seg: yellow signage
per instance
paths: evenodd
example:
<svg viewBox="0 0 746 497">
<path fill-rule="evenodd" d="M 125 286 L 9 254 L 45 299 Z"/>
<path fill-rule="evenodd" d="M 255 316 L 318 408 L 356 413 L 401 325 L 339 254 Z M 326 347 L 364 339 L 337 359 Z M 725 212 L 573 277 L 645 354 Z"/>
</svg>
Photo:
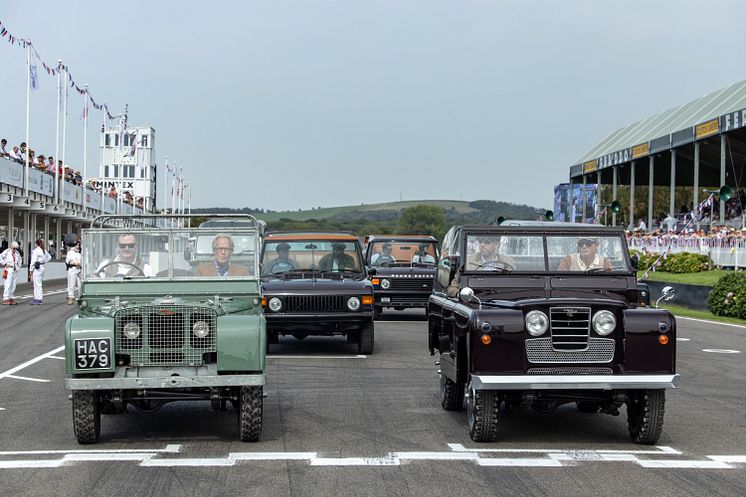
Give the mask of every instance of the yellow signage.
<svg viewBox="0 0 746 497">
<path fill-rule="evenodd" d="M 597 170 L 597 160 L 593 159 L 595 160 L 585 162 L 583 165 L 583 172 L 585 173 L 592 172 Z"/>
<path fill-rule="evenodd" d="M 716 118 L 710 121 L 701 124 L 696 126 L 695 131 L 695 135 L 696 139 L 703 138 L 715 134 L 719 131 L 719 119 Z"/>
<path fill-rule="evenodd" d="M 649 154 L 649 143 L 645 143 L 633 147 L 632 150 L 632 159 L 637 158 L 645 156 Z"/>
</svg>

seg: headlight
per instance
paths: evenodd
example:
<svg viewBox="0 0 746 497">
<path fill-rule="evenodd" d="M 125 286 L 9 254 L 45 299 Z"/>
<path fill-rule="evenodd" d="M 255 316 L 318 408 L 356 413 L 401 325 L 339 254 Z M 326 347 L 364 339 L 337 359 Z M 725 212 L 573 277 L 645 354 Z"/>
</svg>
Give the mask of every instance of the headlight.
<svg viewBox="0 0 746 497">
<path fill-rule="evenodd" d="M 196 321 L 193 326 L 193 333 L 195 337 L 200 339 L 204 338 L 208 335 L 210 330 L 207 322 L 203 321 Z"/>
<path fill-rule="evenodd" d="M 549 323 L 547 315 L 541 311 L 535 310 L 530 312 L 526 315 L 525 322 L 527 331 L 533 336 L 537 337 L 543 334 L 547 331 Z"/>
<path fill-rule="evenodd" d="M 349 309 L 353 311 L 357 311 L 360 307 L 360 299 L 356 297 L 350 297 L 347 301 L 347 305 Z"/>
<path fill-rule="evenodd" d="M 282 307 L 282 303 L 281 299 L 277 297 L 274 297 L 270 299 L 268 303 L 268 307 L 274 312 L 275 312 L 279 311 Z"/>
<path fill-rule="evenodd" d="M 123 332 L 124 336 L 128 339 L 134 339 L 138 338 L 141 332 L 140 326 L 134 322 L 129 322 L 123 327 Z"/>
<path fill-rule="evenodd" d="M 380 284 L 383 289 L 387 289 L 390 288 L 391 283 L 390 282 L 388 279 L 382 279 Z"/>
<path fill-rule="evenodd" d="M 607 310 L 601 310 L 595 314 L 592 320 L 593 328 L 599 335 L 606 336 L 614 331 L 616 324 L 616 320 L 614 314 Z"/>
</svg>

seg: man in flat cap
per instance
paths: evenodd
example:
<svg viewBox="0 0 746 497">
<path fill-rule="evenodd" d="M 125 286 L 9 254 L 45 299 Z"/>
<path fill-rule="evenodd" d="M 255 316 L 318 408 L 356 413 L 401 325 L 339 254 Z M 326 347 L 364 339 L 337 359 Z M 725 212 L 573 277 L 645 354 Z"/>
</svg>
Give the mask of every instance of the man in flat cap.
<svg viewBox="0 0 746 497">
<path fill-rule="evenodd" d="M 597 237 L 580 237 L 577 244 L 578 252 L 568 255 L 562 259 L 557 269 L 559 271 L 582 271 L 599 270 L 610 271 L 612 268 L 609 258 L 598 254 L 599 240 Z"/>
<path fill-rule="evenodd" d="M 290 258 L 290 244 L 283 242 L 278 244 L 277 244 L 275 249 L 277 254 L 277 257 L 267 263 L 267 272 L 274 274 L 281 273 L 297 269 L 297 263 Z"/>
<path fill-rule="evenodd" d="M 332 244 L 332 253 L 323 256 L 319 262 L 319 269 L 322 271 L 333 271 L 356 270 L 355 258 L 345 253 L 346 244 L 338 242 Z"/>
</svg>

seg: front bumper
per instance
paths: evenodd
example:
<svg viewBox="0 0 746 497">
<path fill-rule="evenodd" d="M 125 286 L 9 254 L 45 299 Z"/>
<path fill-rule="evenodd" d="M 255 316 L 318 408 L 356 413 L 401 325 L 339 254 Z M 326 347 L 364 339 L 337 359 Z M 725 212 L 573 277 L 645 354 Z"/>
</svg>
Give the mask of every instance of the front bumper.
<svg viewBox="0 0 746 497">
<path fill-rule="evenodd" d="M 366 311 L 327 313 L 311 313 L 307 314 L 293 313 L 286 314 L 269 312 L 265 314 L 268 330 L 272 331 L 303 332 L 314 332 L 325 333 L 339 331 L 358 330 L 362 329 L 370 323 L 373 315 L 371 309 Z"/>
<path fill-rule="evenodd" d="M 386 307 L 408 308 L 419 307 L 426 307 L 431 292 L 415 294 L 417 293 L 387 293 L 381 292 L 374 294 L 375 302 L 375 306 Z"/>
<path fill-rule="evenodd" d="M 679 388 L 680 375 L 675 374 L 627 375 L 473 375 L 471 385 L 474 390 L 615 390 Z"/>
<path fill-rule="evenodd" d="M 266 376 L 262 373 L 218 375 L 215 365 L 211 367 L 185 367 L 173 368 L 151 367 L 121 367 L 116 369 L 114 377 L 106 378 L 74 378 L 69 374 L 64 381 L 65 387 L 70 390 L 160 389 L 208 388 L 212 387 L 261 386 L 266 384 Z"/>
</svg>

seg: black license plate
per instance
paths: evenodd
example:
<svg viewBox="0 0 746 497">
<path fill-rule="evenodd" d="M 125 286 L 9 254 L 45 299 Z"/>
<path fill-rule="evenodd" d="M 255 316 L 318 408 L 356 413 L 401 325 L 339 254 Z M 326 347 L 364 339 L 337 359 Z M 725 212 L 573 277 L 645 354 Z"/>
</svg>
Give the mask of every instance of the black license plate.
<svg viewBox="0 0 746 497">
<path fill-rule="evenodd" d="M 74 339 L 74 348 L 76 369 L 111 369 L 111 338 L 95 338 L 93 339 Z"/>
</svg>

